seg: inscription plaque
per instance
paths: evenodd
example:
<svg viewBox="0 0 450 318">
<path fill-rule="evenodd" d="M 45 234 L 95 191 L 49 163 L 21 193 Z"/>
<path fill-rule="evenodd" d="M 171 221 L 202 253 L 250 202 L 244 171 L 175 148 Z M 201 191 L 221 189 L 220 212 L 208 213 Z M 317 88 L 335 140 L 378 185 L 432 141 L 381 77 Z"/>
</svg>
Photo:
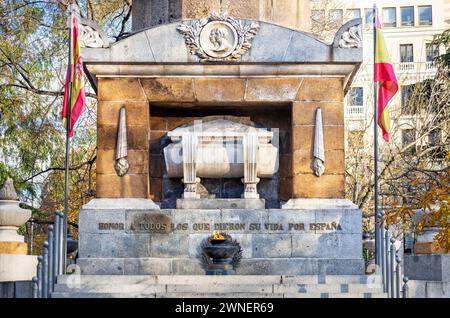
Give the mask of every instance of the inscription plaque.
<svg viewBox="0 0 450 318">
<path fill-rule="evenodd" d="M 164 214 L 150 214 L 145 213 L 133 215 L 130 224 L 130 230 L 135 232 L 158 233 L 170 233 L 172 229 L 172 225 L 171 218 Z"/>
</svg>

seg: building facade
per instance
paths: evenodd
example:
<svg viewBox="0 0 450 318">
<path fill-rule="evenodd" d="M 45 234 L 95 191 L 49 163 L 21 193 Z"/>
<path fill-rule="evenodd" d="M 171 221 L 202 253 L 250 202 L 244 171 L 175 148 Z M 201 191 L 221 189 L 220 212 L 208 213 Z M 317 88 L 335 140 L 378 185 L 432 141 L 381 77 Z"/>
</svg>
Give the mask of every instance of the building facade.
<svg viewBox="0 0 450 318">
<path fill-rule="evenodd" d="M 391 114 L 393 129 L 396 133 L 392 135 L 395 141 L 401 143 L 408 140 L 408 122 L 412 120 L 413 115 L 408 105 L 408 99 L 412 92 L 411 85 L 428 78 L 432 78 L 436 71 L 433 62 L 434 57 L 439 54 L 440 48 L 430 44 L 434 35 L 441 33 L 449 27 L 450 7 L 450 0 L 416 0 L 408 1 L 404 0 L 394 1 L 381 0 L 376 2 L 379 17 L 397 77 L 399 86 L 399 90 L 390 103 Z M 373 113 L 373 1 L 352 1 L 348 0 L 338 1 L 319 1 L 311 1 L 313 31 L 315 22 L 318 23 L 322 19 L 329 19 L 338 25 L 354 18 L 362 18 L 363 22 L 364 60 L 345 99 L 345 113 L 347 133 L 351 135 L 363 132 L 367 142 L 371 141 L 373 137 L 372 121 Z"/>
</svg>

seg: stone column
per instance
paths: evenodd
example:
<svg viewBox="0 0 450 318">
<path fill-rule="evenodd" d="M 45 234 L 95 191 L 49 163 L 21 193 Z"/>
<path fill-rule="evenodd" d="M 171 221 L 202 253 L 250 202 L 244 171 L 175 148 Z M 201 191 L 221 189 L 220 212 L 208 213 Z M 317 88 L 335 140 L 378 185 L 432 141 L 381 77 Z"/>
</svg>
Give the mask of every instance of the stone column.
<svg viewBox="0 0 450 318">
<path fill-rule="evenodd" d="M 183 134 L 181 142 L 182 142 L 183 160 L 183 182 L 185 187 L 184 190 L 183 198 L 201 198 L 196 192 L 196 187 L 198 182 L 199 184 L 200 179 L 196 177 L 196 153 L 198 141 L 198 136 L 194 133 L 187 133 Z"/>
<path fill-rule="evenodd" d="M 257 183 L 259 182 L 259 178 L 257 176 L 257 165 L 258 143 L 258 135 L 255 133 L 248 133 L 243 136 L 243 142 L 244 164 L 244 176 L 243 180 L 244 186 L 244 192 L 242 196 L 244 198 L 259 198 L 257 190 Z"/>
</svg>

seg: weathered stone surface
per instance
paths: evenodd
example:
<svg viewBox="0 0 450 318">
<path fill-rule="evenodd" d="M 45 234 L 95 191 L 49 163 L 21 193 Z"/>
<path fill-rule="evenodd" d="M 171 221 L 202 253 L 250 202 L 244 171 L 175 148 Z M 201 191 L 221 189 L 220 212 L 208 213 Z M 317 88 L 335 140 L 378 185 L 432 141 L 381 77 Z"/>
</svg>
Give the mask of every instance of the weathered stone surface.
<svg viewBox="0 0 450 318">
<path fill-rule="evenodd" d="M 306 173 L 313 173 L 312 165 L 313 163 L 313 149 L 308 149 L 304 148 L 293 152 L 293 156 L 292 163 L 293 174 Z M 343 149 L 336 150 L 325 150 L 325 174 L 342 174 L 345 170 L 345 154 Z"/>
<path fill-rule="evenodd" d="M 301 83 L 303 79 L 299 78 L 249 78 L 247 81 L 247 87 L 245 97 L 245 101 L 271 101 L 275 102 L 290 101 L 294 100 L 296 96 Z"/>
<path fill-rule="evenodd" d="M 244 79 L 229 79 L 225 80 L 220 78 L 197 78 L 194 80 L 195 90 L 195 94 L 198 101 L 217 102 L 239 102 L 244 100 L 245 87 L 246 83 Z"/>
<path fill-rule="evenodd" d="M 159 209 L 159 206 L 155 204 L 152 200 L 140 198 L 122 198 L 116 199 L 100 198 L 96 198 L 86 203 L 80 211 L 80 213 L 90 213 L 87 218 L 91 217 L 92 213 L 96 213 L 93 215 L 99 215 L 99 211 L 92 212 L 88 210 L 103 210 L 102 213 L 112 211 L 129 209 L 136 210 L 150 210 Z"/>
<path fill-rule="evenodd" d="M 147 198 L 148 194 L 148 176 L 145 174 L 130 174 L 120 177 L 115 174 L 97 174 L 96 182 L 97 186 L 96 198 Z"/>
<path fill-rule="evenodd" d="M 129 101 L 125 102 L 119 101 L 99 101 L 97 109 L 97 122 L 101 125 L 112 125 L 117 126 L 119 119 L 119 112 L 121 107 L 125 105 L 127 116 L 127 125 L 133 126 L 134 125 L 148 125 L 149 107 L 149 103 L 146 101 Z"/>
<path fill-rule="evenodd" d="M 138 79 L 134 78 L 101 78 L 98 83 L 98 97 L 99 101 L 141 101 L 147 101 L 147 98 L 141 85 Z"/>
<path fill-rule="evenodd" d="M 306 198 L 299 198 L 295 199 L 290 199 L 287 203 L 282 206 L 282 209 L 305 210 L 351 210 L 358 209 L 358 206 L 354 204 L 354 203 L 347 199 L 328 199 Z"/>
<path fill-rule="evenodd" d="M 343 88 L 342 79 L 338 78 L 305 78 L 302 83 L 298 91 L 297 100 L 300 101 L 313 101 L 328 102 L 332 101 L 341 102 L 343 101 Z"/>
<path fill-rule="evenodd" d="M 292 129 L 292 145 L 293 151 L 304 149 L 307 150 L 312 149 L 313 145 L 314 135 L 314 126 L 308 126 L 294 126 Z M 344 149 L 344 128 L 343 124 L 338 126 L 324 126 L 323 129 L 324 137 L 325 149 L 328 150 Z"/>
<path fill-rule="evenodd" d="M 140 80 L 146 94 L 149 100 L 153 102 L 191 102 L 195 101 L 194 88 L 194 80 L 190 78 L 145 78 Z"/>
<path fill-rule="evenodd" d="M 128 150 L 128 154 L 127 158 L 129 165 L 128 174 L 147 174 L 149 166 L 148 159 L 148 151 L 142 150 Z M 115 150 L 98 149 L 97 153 L 96 168 L 97 173 L 102 174 L 112 174 L 116 173 L 114 166 Z"/>
<path fill-rule="evenodd" d="M 0 241 L 0 254 L 20 254 L 25 255 L 29 252 L 28 251 L 27 243 L 21 242 L 10 242 Z"/>
<path fill-rule="evenodd" d="M 37 256 L 31 255 L 9 254 L 0 254 L 0 282 L 27 281 L 31 281 L 34 276 L 36 276 Z"/>
<path fill-rule="evenodd" d="M 361 257 L 362 251 L 361 234 L 340 234 L 330 233 L 321 235 L 304 233 L 306 234 L 292 234 L 292 257 L 312 257 L 333 259 L 350 258 L 356 259 Z"/>
<path fill-rule="evenodd" d="M 412 255 L 408 255 L 404 254 L 404 275 L 406 276 L 411 280 L 437 281 L 446 282 L 450 282 L 450 254 L 432 254 Z"/>
<path fill-rule="evenodd" d="M 150 236 L 146 234 L 130 234 L 122 232 L 116 233 L 108 233 L 98 234 L 84 233 L 85 232 L 79 234 L 79 257 L 82 258 L 113 258 L 146 257 L 150 256 Z"/>
<path fill-rule="evenodd" d="M 149 129 L 148 125 L 137 125 L 131 126 L 131 125 L 127 127 L 128 150 L 145 150 L 149 148 L 148 141 Z M 110 150 L 114 150 L 116 145 L 117 129 L 118 129 L 116 125 L 103 125 L 98 122 L 97 133 L 97 144 L 99 149 Z"/>
<path fill-rule="evenodd" d="M 345 178 L 343 174 L 334 174 L 336 175 L 324 174 L 319 178 L 312 174 L 296 174 L 293 178 L 293 198 L 343 198 L 345 194 L 344 188 Z"/>
<path fill-rule="evenodd" d="M 292 236 L 284 234 L 263 234 L 261 235 L 254 235 L 252 242 L 252 256 L 255 258 L 275 258 L 292 257 Z"/>
<path fill-rule="evenodd" d="M 151 257 L 189 257 L 190 245 L 190 240 L 187 239 L 186 235 L 173 234 L 169 236 L 168 234 L 155 234 L 151 235 L 150 242 L 150 253 Z"/>
<path fill-rule="evenodd" d="M 322 112 L 322 121 L 324 126 L 333 125 L 344 125 L 344 107 L 343 102 L 294 102 L 292 106 L 292 125 L 314 125 L 315 121 L 315 112 L 317 108 L 320 108 Z"/>
<path fill-rule="evenodd" d="M 265 206 L 265 199 L 177 199 L 176 204 L 177 209 L 263 209 Z"/>
</svg>

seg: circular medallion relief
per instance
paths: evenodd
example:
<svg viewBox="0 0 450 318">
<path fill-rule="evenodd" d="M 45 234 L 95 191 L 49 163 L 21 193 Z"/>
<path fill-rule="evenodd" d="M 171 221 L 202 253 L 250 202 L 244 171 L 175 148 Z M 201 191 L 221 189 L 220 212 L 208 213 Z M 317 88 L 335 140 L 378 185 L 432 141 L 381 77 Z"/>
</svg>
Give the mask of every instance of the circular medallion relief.
<svg viewBox="0 0 450 318">
<path fill-rule="evenodd" d="M 217 58 L 222 58 L 226 57 L 232 53 L 237 46 L 238 42 L 238 38 L 237 33 L 233 26 L 229 23 L 224 21 L 214 21 L 205 25 L 201 31 L 199 41 L 202 48 L 206 54 L 212 57 Z"/>
</svg>

